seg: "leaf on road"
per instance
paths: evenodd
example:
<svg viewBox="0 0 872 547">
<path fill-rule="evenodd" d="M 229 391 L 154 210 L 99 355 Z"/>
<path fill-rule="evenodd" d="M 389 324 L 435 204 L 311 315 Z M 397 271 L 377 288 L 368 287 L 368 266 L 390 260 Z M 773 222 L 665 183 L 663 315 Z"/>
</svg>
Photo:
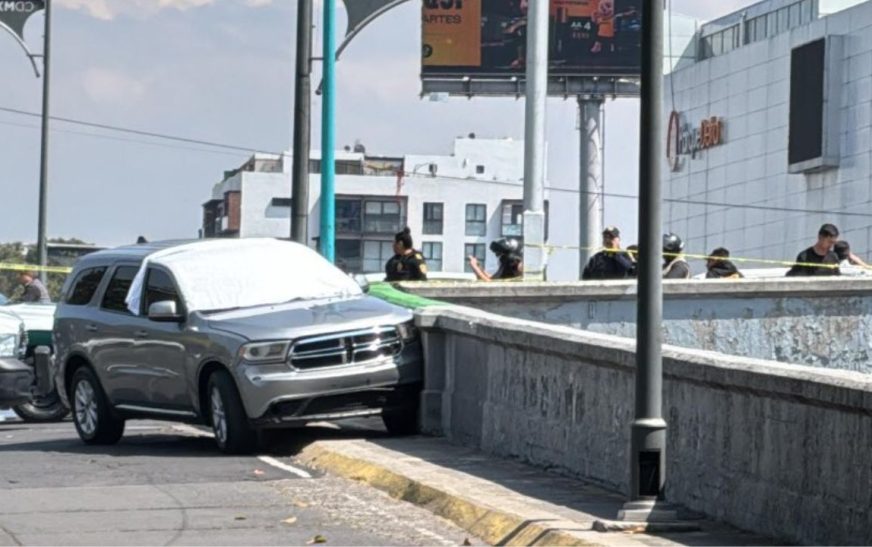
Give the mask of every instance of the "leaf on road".
<svg viewBox="0 0 872 547">
<path fill-rule="evenodd" d="M 327 542 L 327 538 L 321 535 L 317 535 L 307 542 L 307 545 L 320 544 L 328 543 Z"/>
<path fill-rule="evenodd" d="M 295 501 L 294 504 L 296 507 L 301 508 L 305 508 L 309 507 L 309 504 L 305 502 L 299 501 Z"/>
<path fill-rule="evenodd" d="M 265 475 L 265 471 L 259 469 L 255 469 L 252 473 L 256 476 L 261 476 Z"/>
<path fill-rule="evenodd" d="M 282 521 L 283 524 L 292 525 L 296 523 L 298 519 L 297 518 L 292 516 Z"/>
<path fill-rule="evenodd" d="M 243 516 L 237 516 L 233 519 L 237 521 L 242 521 L 247 520 L 247 517 Z"/>
</svg>

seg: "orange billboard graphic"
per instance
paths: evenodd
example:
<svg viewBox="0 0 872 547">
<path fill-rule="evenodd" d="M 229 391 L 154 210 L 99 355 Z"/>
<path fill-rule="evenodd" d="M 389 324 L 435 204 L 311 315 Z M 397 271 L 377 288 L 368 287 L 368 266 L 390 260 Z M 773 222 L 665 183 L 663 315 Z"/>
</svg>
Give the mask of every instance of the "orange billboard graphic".
<svg viewBox="0 0 872 547">
<path fill-rule="evenodd" d="M 423 21 L 423 65 L 436 67 L 441 66 L 463 66 L 478 67 L 481 63 L 481 0 L 424 0 L 422 13 Z"/>
</svg>

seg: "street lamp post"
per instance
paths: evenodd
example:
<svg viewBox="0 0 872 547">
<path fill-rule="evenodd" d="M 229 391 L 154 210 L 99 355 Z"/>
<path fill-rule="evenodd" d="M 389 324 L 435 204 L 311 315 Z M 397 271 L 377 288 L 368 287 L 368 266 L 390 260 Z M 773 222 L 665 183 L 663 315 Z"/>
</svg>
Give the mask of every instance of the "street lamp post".
<svg viewBox="0 0 872 547">
<path fill-rule="evenodd" d="M 629 502 L 619 516 L 624 521 L 674 520 L 675 514 L 671 511 L 657 511 L 656 502 L 663 499 L 666 476 L 666 423 L 662 415 L 662 292 L 661 167 L 662 153 L 663 21 L 663 0 L 643 0 L 639 184 L 639 214 L 640 248 L 638 288 L 635 406 L 635 418 L 632 425 Z"/>
<path fill-rule="evenodd" d="M 313 5 L 312 0 L 298 0 L 297 25 L 296 64 L 293 149 L 291 239 L 304 245 L 308 245 L 309 199 L 309 171 L 311 112 L 311 71 L 312 17 Z"/>
<path fill-rule="evenodd" d="M 44 268 L 47 266 L 47 210 L 48 176 L 49 121 L 50 115 L 50 53 L 52 0 L 45 0 L 44 27 L 43 72 L 43 87 L 41 133 L 40 170 L 38 229 L 37 245 L 39 265 Z M 40 279 L 45 283 L 48 275 L 44 269 L 40 271 Z"/>
</svg>

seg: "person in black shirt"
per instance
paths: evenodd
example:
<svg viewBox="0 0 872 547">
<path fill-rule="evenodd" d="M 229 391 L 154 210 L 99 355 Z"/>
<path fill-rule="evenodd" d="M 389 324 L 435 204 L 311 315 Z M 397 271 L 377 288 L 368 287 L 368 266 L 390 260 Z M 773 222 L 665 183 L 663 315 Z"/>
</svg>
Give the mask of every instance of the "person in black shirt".
<svg viewBox="0 0 872 547">
<path fill-rule="evenodd" d="M 604 250 L 597 253 L 589 261 L 582 274 L 582 280 L 607 280 L 624 279 L 629 278 L 634 267 L 634 262 L 628 253 L 621 250 L 620 245 L 620 230 L 615 227 L 608 227 L 602 232 Z"/>
<path fill-rule="evenodd" d="M 824 224 L 819 231 L 817 244 L 799 253 L 796 259 L 796 264 L 785 274 L 790 277 L 797 276 L 827 276 L 840 275 L 839 259 L 833 249 L 838 240 L 839 234 L 838 228 L 831 224 Z"/>
<path fill-rule="evenodd" d="M 395 255 L 385 264 L 386 281 L 390 282 L 407 281 L 426 281 L 428 272 L 426 262 L 422 254 L 414 249 L 413 241 L 408 227 L 395 235 L 394 248 Z"/>
<path fill-rule="evenodd" d="M 469 256 L 469 263 L 474 272 L 479 280 L 483 281 L 506 280 L 520 278 L 523 274 L 523 263 L 522 254 L 519 242 L 514 239 L 503 239 L 494 241 L 490 245 L 490 250 L 498 257 L 499 265 L 497 272 L 492 275 L 484 271 L 477 259 L 473 256 Z"/>
<path fill-rule="evenodd" d="M 743 278 L 743 275 L 733 263 L 729 260 L 730 252 L 725 248 L 721 247 L 712 251 L 709 256 L 706 263 L 707 269 L 706 279 L 716 279 L 721 278 L 736 279 Z"/>
</svg>

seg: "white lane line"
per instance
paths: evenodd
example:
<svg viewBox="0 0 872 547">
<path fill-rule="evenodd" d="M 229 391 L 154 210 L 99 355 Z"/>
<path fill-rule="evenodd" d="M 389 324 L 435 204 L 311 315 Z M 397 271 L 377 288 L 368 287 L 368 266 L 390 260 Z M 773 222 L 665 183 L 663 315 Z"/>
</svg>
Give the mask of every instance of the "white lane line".
<svg viewBox="0 0 872 547">
<path fill-rule="evenodd" d="M 277 468 L 305 479 L 310 479 L 313 477 L 307 471 L 293 467 L 293 466 L 286 464 L 274 458 L 267 456 L 258 456 L 257 459 L 269 465 Z"/>
</svg>

